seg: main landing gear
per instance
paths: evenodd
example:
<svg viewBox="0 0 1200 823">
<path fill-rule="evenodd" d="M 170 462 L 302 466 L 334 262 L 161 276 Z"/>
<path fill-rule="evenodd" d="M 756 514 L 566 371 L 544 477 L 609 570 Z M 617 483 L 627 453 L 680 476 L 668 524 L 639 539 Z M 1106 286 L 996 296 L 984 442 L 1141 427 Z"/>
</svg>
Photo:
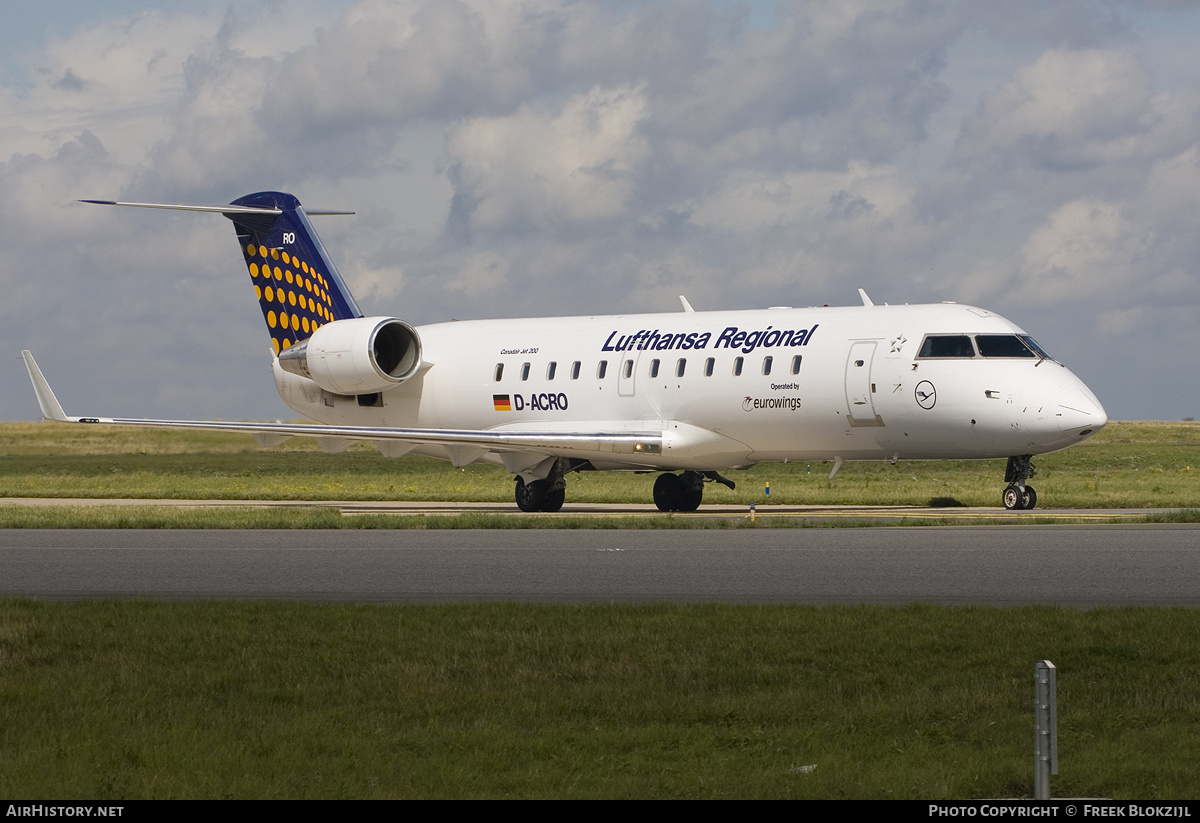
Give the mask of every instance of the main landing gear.
<svg viewBox="0 0 1200 823">
<path fill-rule="evenodd" d="M 699 472 L 688 470 L 679 474 L 667 473 L 661 474 L 656 480 L 653 493 L 654 501 L 659 510 L 666 512 L 694 512 L 702 502 L 704 483 L 708 481 L 718 482 L 731 489 L 735 489 L 735 483 L 714 471 Z M 520 510 L 526 512 L 559 512 L 565 501 L 565 482 L 564 477 L 567 472 L 589 467 L 587 463 L 560 458 L 556 461 L 546 478 L 527 481 L 519 473 L 515 480 L 515 500 Z"/>
<path fill-rule="evenodd" d="M 565 482 L 564 475 L 569 468 L 567 460 L 561 458 L 556 460 L 549 474 L 543 479 L 526 482 L 520 475 L 516 475 L 515 500 L 520 510 L 527 512 L 558 512 L 563 506 L 565 499 Z"/>
<path fill-rule="evenodd" d="M 515 497 L 518 507 L 524 512 L 558 512 L 562 507 L 565 500 L 565 482 L 554 488 L 548 480 L 537 480 L 527 483 L 518 475 L 516 479 Z"/>
<path fill-rule="evenodd" d="M 1037 497 L 1036 492 L 1033 487 L 1025 484 L 1025 480 L 1035 475 L 1036 471 L 1031 462 L 1031 455 L 1009 457 L 1005 474 L 1005 481 L 1009 484 L 1005 489 L 1002 496 L 1004 507 L 1009 510 L 1028 510 L 1035 508 Z"/>
<path fill-rule="evenodd" d="M 659 510 L 665 512 L 689 512 L 697 510 L 702 501 L 704 483 L 706 479 L 722 483 L 731 489 L 735 487 L 734 482 L 723 477 L 716 472 L 698 472 L 689 470 L 679 474 L 665 473 L 659 476 L 654 484 L 653 499 Z"/>
</svg>

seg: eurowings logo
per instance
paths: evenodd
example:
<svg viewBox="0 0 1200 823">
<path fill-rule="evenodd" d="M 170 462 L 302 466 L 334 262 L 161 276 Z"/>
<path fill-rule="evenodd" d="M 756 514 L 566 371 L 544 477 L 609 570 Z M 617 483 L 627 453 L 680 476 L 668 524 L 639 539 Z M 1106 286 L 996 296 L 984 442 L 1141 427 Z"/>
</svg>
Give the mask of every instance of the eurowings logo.
<svg viewBox="0 0 1200 823">
<path fill-rule="evenodd" d="M 742 404 L 743 409 L 748 412 L 755 410 L 772 409 L 795 411 L 801 408 L 802 403 L 800 397 L 777 397 L 755 398 L 746 395 Z"/>
</svg>

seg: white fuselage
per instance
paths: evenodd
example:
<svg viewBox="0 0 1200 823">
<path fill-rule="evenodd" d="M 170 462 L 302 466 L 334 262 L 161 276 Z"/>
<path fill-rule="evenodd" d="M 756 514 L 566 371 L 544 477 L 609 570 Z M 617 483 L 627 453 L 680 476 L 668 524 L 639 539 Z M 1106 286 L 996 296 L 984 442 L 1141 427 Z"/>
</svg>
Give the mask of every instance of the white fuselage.
<svg viewBox="0 0 1200 823">
<path fill-rule="evenodd" d="M 1049 452 L 1080 442 L 1108 422 L 1100 402 L 1068 368 L 1039 356 L 917 356 L 926 335 L 1025 335 L 1003 316 L 958 303 L 904 306 L 829 307 L 451 322 L 418 327 L 425 367 L 417 376 L 379 395 L 372 406 L 357 397 L 328 394 L 306 378 L 275 369 L 280 396 L 290 407 L 322 423 L 358 426 L 491 430 L 662 432 L 662 450 L 651 454 L 582 453 L 597 469 L 725 469 L 772 461 L 996 458 Z M 453 459 L 442 446 L 417 450 Z"/>
</svg>

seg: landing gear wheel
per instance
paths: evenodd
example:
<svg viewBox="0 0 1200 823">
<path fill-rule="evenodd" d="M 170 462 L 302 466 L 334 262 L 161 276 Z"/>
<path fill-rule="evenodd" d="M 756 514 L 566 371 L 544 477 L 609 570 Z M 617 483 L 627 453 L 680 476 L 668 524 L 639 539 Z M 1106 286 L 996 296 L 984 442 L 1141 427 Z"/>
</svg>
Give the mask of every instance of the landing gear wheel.
<svg viewBox="0 0 1200 823">
<path fill-rule="evenodd" d="M 682 495 L 680 511 L 692 512 L 697 510 L 703 499 L 704 479 L 702 475 L 692 471 L 685 471 L 680 476 Z"/>
<path fill-rule="evenodd" d="M 556 488 L 547 480 L 537 480 L 526 483 L 519 475 L 516 479 L 515 494 L 515 499 L 520 510 L 527 512 L 557 512 L 561 509 L 565 501 L 565 486 L 561 485 Z"/>
<path fill-rule="evenodd" d="M 683 484 L 678 475 L 667 473 L 663 473 L 656 479 L 653 491 L 653 498 L 658 510 L 665 512 L 673 512 L 682 510 L 685 491 Z"/>
<path fill-rule="evenodd" d="M 1002 496 L 1004 507 L 1009 510 L 1028 510 L 1035 508 L 1037 497 L 1035 490 L 1030 486 L 1026 485 L 1025 481 L 1034 476 L 1036 471 L 1032 464 L 1031 455 L 1009 457 L 1005 473 L 1005 482 L 1009 484 L 1005 489 Z"/>
<path fill-rule="evenodd" d="M 560 511 L 565 501 L 565 487 L 555 489 L 551 489 L 546 492 L 541 511 L 551 513 Z"/>
<path fill-rule="evenodd" d="M 703 499 L 703 476 L 691 471 L 678 475 L 667 473 L 662 474 L 655 480 L 653 496 L 656 505 L 662 512 L 691 512 L 697 510 Z"/>
<path fill-rule="evenodd" d="M 515 500 L 520 510 L 526 512 L 543 511 L 546 503 L 547 493 L 545 481 L 534 481 L 527 484 L 519 475 L 516 479 L 515 494 Z M 562 504 L 562 499 L 559 499 L 559 509 Z"/>
<path fill-rule="evenodd" d="M 1003 503 L 1005 508 L 1009 510 L 1029 510 L 1035 507 L 1037 498 L 1036 491 L 1030 486 L 1025 486 L 1023 490 L 1015 485 L 1010 485 L 1003 491 Z"/>
</svg>

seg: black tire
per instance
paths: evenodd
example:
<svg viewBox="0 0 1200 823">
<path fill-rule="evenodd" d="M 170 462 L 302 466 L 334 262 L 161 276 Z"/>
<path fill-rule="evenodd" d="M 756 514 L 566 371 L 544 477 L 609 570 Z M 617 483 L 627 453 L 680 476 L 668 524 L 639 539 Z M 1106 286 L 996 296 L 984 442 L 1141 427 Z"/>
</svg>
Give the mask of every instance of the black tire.
<svg viewBox="0 0 1200 823">
<path fill-rule="evenodd" d="M 667 512 L 680 511 L 684 502 L 685 490 L 682 482 L 679 476 L 671 473 L 663 473 L 657 478 L 654 485 L 653 496 L 655 504 L 660 511 Z"/>
<path fill-rule="evenodd" d="M 565 501 L 565 486 L 556 490 L 550 490 L 546 492 L 541 511 L 551 513 L 560 511 Z"/>
<path fill-rule="evenodd" d="M 681 493 L 679 511 L 692 512 L 698 509 L 703 499 L 704 483 L 702 475 L 689 471 L 683 473 L 680 477 Z"/>
<path fill-rule="evenodd" d="M 1022 508 L 1026 510 L 1031 510 L 1035 508 L 1037 498 L 1037 494 L 1033 487 L 1027 485 L 1025 488 L 1025 494 L 1022 503 Z"/>
<path fill-rule="evenodd" d="M 547 495 L 544 481 L 536 481 L 526 484 L 521 477 L 517 475 L 515 489 L 515 499 L 519 509 L 525 512 L 534 512 L 543 510 Z"/>
<path fill-rule="evenodd" d="M 1024 497 L 1016 485 L 1008 485 L 1004 491 L 1002 497 L 1004 508 L 1008 510 L 1017 510 L 1023 507 Z"/>
</svg>

